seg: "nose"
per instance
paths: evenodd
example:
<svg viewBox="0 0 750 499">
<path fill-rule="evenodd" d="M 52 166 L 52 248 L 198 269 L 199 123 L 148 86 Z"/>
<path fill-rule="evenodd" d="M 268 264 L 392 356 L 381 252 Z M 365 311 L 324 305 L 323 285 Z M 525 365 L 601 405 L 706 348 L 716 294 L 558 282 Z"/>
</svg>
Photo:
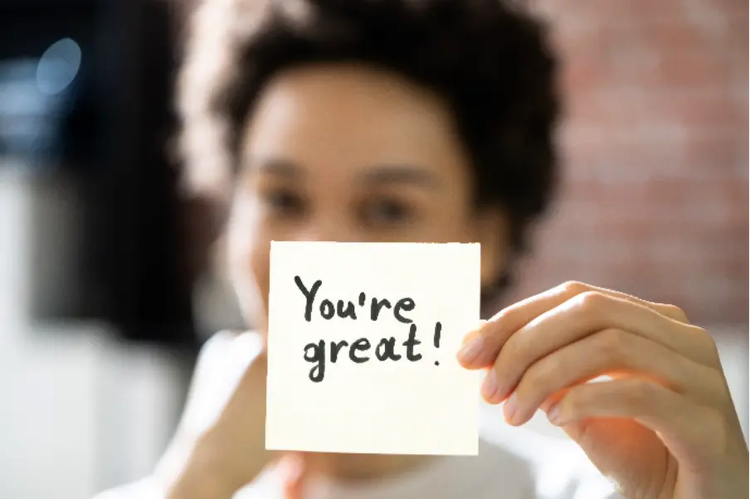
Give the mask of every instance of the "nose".
<svg viewBox="0 0 750 499">
<path fill-rule="evenodd" d="M 326 217 L 317 217 L 311 220 L 300 230 L 295 239 L 298 241 L 323 242 L 357 242 L 359 238 L 355 230 L 344 220 L 339 217 L 330 216 Z"/>
</svg>

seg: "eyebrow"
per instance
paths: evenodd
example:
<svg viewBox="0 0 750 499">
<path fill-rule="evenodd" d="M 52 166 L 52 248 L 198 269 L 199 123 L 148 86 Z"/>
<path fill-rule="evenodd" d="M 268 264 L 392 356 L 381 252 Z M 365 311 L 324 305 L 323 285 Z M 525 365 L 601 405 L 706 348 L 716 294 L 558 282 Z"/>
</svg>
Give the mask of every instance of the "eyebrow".
<svg viewBox="0 0 750 499">
<path fill-rule="evenodd" d="M 427 187 L 434 187 L 438 184 L 436 175 L 427 169 L 416 166 L 393 164 L 370 166 L 358 175 L 364 184 L 380 186 L 390 184 L 409 184 Z M 304 177 L 306 173 L 304 168 L 292 161 L 281 158 L 263 158 L 262 160 L 254 161 L 253 166 L 261 172 L 293 179 Z"/>
</svg>

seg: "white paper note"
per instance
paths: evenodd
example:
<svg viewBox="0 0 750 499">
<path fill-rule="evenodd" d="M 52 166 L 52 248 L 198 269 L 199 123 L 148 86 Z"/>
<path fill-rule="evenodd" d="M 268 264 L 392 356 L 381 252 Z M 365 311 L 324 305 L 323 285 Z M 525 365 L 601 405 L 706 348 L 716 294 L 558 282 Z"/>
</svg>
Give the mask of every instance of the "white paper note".
<svg viewBox="0 0 750 499">
<path fill-rule="evenodd" d="M 272 242 L 271 249 L 266 440 L 267 449 L 318 452 L 458 455 L 477 455 L 479 414 L 478 373 L 462 369 L 455 358 L 464 336 L 478 325 L 480 309 L 480 246 L 476 244 Z"/>
</svg>

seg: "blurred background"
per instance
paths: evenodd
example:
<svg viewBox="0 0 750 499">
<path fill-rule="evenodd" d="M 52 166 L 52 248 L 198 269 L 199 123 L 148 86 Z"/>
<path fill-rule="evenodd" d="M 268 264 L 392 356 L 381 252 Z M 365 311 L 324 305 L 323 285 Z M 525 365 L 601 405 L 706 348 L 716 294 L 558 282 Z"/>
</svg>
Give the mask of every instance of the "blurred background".
<svg viewBox="0 0 750 499">
<path fill-rule="evenodd" d="M 194 2 L 185 0 L 0 0 L 0 413 L 0 498 L 88 498 L 102 489 L 148 475 L 166 445 L 177 422 L 198 348 L 214 330 L 242 326 L 226 279 L 204 252 L 206 223 L 198 204 L 178 196 L 178 166 L 169 153 L 174 127 L 172 84 L 179 59 L 184 21 Z M 738 0 L 539 0 L 534 5 L 552 22 L 556 44 L 565 64 L 562 85 L 567 104 L 566 119 L 560 133 L 565 175 L 558 203 L 538 233 L 534 255 L 528 259 L 512 299 L 522 297 L 571 279 L 628 292 L 649 300 L 679 304 L 693 321 L 714 333 L 747 436 L 748 405 L 748 3 Z M 535 420 L 532 431 L 552 432 L 541 420 Z"/>
</svg>

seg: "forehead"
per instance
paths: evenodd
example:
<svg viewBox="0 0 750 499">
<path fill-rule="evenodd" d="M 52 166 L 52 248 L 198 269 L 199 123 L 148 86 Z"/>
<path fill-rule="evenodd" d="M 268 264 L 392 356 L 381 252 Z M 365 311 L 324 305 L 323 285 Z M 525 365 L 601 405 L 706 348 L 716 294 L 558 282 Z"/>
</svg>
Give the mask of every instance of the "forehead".
<svg viewBox="0 0 750 499">
<path fill-rule="evenodd" d="M 353 65 L 315 65 L 282 72 L 272 79 L 259 96 L 244 136 L 243 150 L 246 156 L 279 158 L 299 164 L 304 167 L 346 171 L 376 164 L 409 164 L 449 171 L 466 169 L 465 155 L 447 104 L 437 95 L 395 74 L 373 68 Z"/>
</svg>

